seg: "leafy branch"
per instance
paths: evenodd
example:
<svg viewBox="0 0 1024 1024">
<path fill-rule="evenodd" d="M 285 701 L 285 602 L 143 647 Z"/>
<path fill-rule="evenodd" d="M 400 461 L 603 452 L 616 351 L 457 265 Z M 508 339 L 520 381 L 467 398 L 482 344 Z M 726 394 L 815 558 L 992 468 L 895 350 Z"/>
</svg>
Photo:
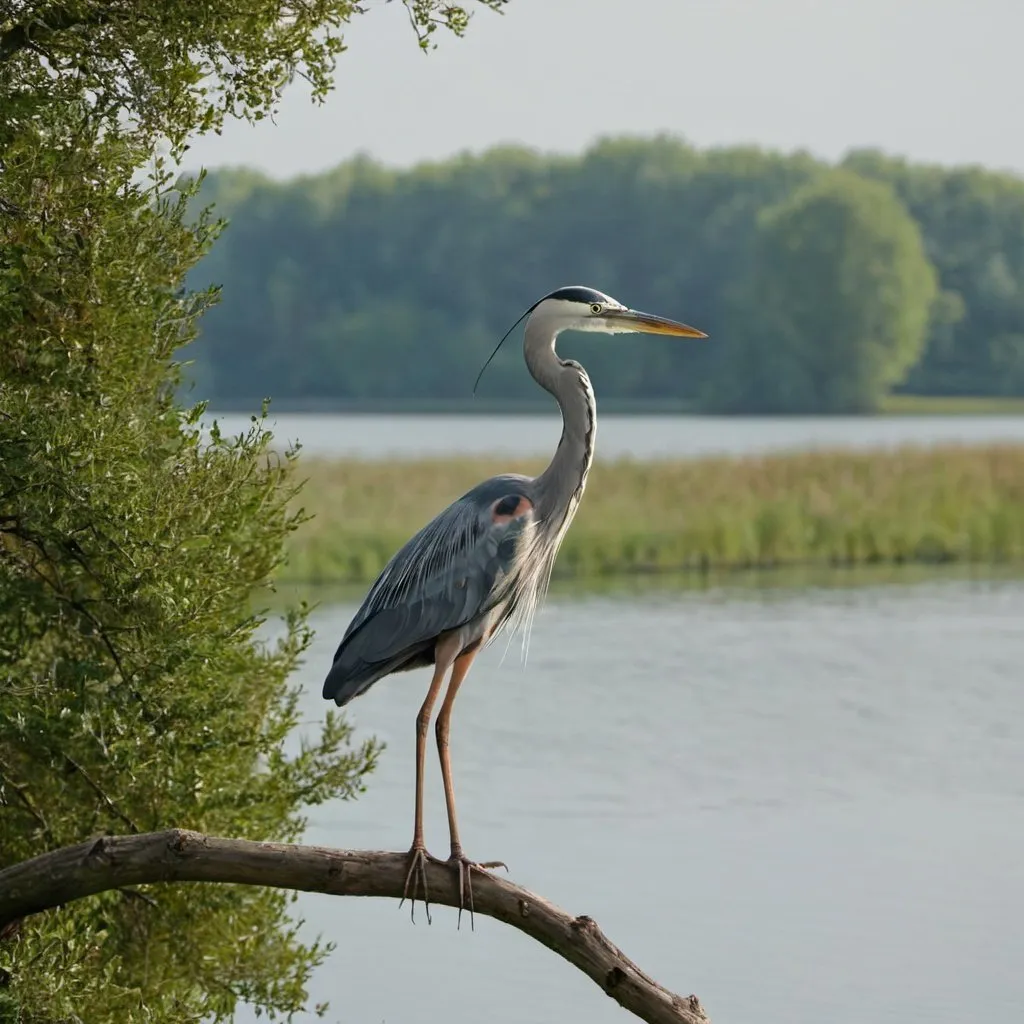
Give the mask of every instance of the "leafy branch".
<svg viewBox="0 0 1024 1024">
<path fill-rule="evenodd" d="M 98 9 L 83 17 L 60 5 L 53 5 L 36 12 L 24 21 L 11 24 L 0 35 L 0 63 L 8 61 L 21 50 L 30 49 L 39 52 L 53 35 L 80 27 L 99 27 L 109 20 L 109 13 Z"/>
</svg>

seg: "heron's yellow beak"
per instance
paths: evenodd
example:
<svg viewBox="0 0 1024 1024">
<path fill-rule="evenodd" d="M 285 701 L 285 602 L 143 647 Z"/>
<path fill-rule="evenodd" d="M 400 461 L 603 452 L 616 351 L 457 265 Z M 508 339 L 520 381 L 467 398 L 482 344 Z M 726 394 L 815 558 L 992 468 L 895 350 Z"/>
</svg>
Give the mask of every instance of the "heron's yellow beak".
<svg viewBox="0 0 1024 1024">
<path fill-rule="evenodd" d="M 691 326 L 647 313 L 629 309 L 624 310 L 609 310 L 604 314 L 605 318 L 622 327 L 623 330 L 688 338 L 708 338 L 707 334 Z"/>
</svg>

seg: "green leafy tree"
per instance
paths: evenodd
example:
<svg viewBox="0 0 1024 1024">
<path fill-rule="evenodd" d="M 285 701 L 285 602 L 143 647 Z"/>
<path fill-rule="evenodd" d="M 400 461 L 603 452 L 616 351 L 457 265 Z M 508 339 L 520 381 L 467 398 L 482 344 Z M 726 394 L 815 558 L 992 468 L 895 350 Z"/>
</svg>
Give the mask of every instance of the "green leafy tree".
<svg viewBox="0 0 1024 1024">
<path fill-rule="evenodd" d="M 211 174 L 203 189 L 233 225 L 194 273 L 197 284 L 224 282 L 225 299 L 205 320 L 197 355 L 212 378 L 216 400 L 247 401 L 273 385 L 275 398 L 332 397 L 469 397 L 476 370 L 522 308 L 559 283 L 584 280 L 638 306 L 666 310 L 717 334 L 723 284 L 754 235 L 758 213 L 766 204 L 780 201 L 820 168 L 807 157 L 788 158 L 746 149 L 703 154 L 676 138 L 602 140 L 577 157 L 549 157 L 511 146 L 398 172 L 362 157 L 321 176 L 277 183 L 245 171 Z M 707 346 L 644 342 L 624 361 L 618 346 L 568 338 L 566 352 L 579 344 L 600 397 L 693 397 L 706 370 Z M 535 398 L 537 392 L 513 346 L 506 346 L 481 384 L 481 398 Z M 292 356 L 299 347 L 317 368 L 315 387 L 302 378 Z M 302 304 L 293 304 L 282 331 L 280 311 L 294 281 L 302 281 Z M 379 320 L 386 305 L 405 311 Z M 434 387 L 439 366 L 450 369 Z M 396 347 L 409 352 L 396 363 Z"/>
<path fill-rule="evenodd" d="M 953 168 L 919 165 L 871 151 L 858 151 L 848 156 L 843 165 L 863 176 L 889 183 L 920 226 L 929 256 L 939 274 L 944 297 L 941 309 L 937 310 L 922 359 L 901 389 L 918 393 L 943 394 L 1005 394 L 1009 383 L 1005 370 L 1005 348 L 999 338 L 1024 332 L 1024 183 L 1019 176 L 975 167 Z M 1024 394 L 1019 376 L 1015 376 L 1012 394 Z"/>
<path fill-rule="evenodd" d="M 1003 382 L 1003 393 L 1007 395 L 1024 395 L 1024 334 L 1004 334 L 996 336 L 991 343 L 991 357 L 994 365 L 1000 372 Z"/>
<path fill-rule="evenodd" d="M 272 388 L 276 399 L 467 397 L 474 371 L 522 308 L 556 283 L 583 279 L 639 306 L 671 311 L 711 332 L 714 344 L 682 346 L 652 341 L 632 348 L 625 362 L 618 346 L 566 338 L 566 352 L 579 346 L 601 399 L 694 399 L 707 381 L 724 341 L 765 329 L 757 309 L 748 323 L 737 302 L 738 287 L 748 282 L 760 214 L 833 169 L 803 154 L 780 156 L 749 147 L 699 151 L 679 139 L 604 139 L 577 156 L 545 156 L 513 146 L 403 170 L 386 169 L 363 157 L 311 178 L 278 183 L 244 170 L 211 174 L 203 189 L 233 224 L 196 270 L 195 283 L 223 282 L 226 298 L 204 321 L 202 341 L 194 353 L 204 372 L 197 386 L 217 401 L 248 402 Z M 924 350 L 898 389 L 922 393 L 1003 394 L 1008 384 L 999 338 L 1024 333 L 1024 180 L 987 171 L 928 167 L 861 152 L 843 162 L 844 169 L 891 186 L 918 226 L 927 256 L 938 271 L 941 294 L 931 311 Z M 480 398 L 539 399 L 514 346 L 506 346 L 481 384 Z M 758 352 L 732 366 L 733 385 L 757 393 Z M 297 349 L 318 369 L 314 382 L 294 362 Z M 299 282 L 302 302 L 292 302 L 283 329 L 280 317 Z M 444 374 L 439 390 L 430 368 L 463 367 Z M 802 387 L 797 379 L 777 385 L 795 393 Z M 776 379 L 784 367 L 778 356 L 769 370 Z"/>
<path fill-rule="evenodd" d="M 888 186 L 845 172 L 833 172 L 799 189 L 790 199 L 761 213 L 750 266 L 735 296 L 733 321 L 723 333 L 721 356 L 709 390 L 709 404 L 716 409 L 765 412 L 859 412 L 871 410 L 892 385 L 902 380 L 921 352 L 936 291 L 936 274 L 926 255 L 919 230 Z"/>
<path fill-rule="evenodd" d="M 197 4 L 187 0 L 78 0 L 71 4 L 0 2 L 0 868 L 94 835 L 177 826 L 266 841 L 299 838 L 309 806 L 358 794 L 379 750 L 373 741 L 353 748 L 345 719 L 329 715 L 320 733 L 295 752 L 284 743 L 296 725 L 297 692 L 287 681 L 309 639 L 303 607 L 289 612 L 272 645 L 259 630 L 285 536 L 297 526 L 291 452 L 275 457 L 259 416 L 241 438 L 201 437 L 202 407 L 179 406 L 177 350 L 196 335 L 198 317 L 215 296 L 186 290 L 182 282 L 218 232 L 215 222 L 189 207 L 197 182 L 177 190 L 154 153 L 168 139 L 175 157 L 192 133 L 215 128 L 227 114 L 263 117 L 294 73 L 306 75 L 319 95 L 327 89 L 342 27 L 359 6 L 337 0 Z M 239 887 L 210 886 L 112 892 L 32 919 L 0 939 L 0 1021 L 223 1021 L 243 999 L 276 1017 L 304 1007 L 306 978 L 325 950 L 298 940 L 287 893 Z M 465 9 L 417 1 L 409 7 L 424 45 L 439 22 L 461 33 Z"/>
</svg>

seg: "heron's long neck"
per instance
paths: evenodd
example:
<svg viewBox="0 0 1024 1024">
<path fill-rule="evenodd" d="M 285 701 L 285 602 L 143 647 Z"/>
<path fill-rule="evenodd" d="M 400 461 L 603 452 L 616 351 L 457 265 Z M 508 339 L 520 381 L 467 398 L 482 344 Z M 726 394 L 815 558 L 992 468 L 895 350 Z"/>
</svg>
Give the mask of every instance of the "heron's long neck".
<svg viewBox="0 0 1024 1024">
<path fill-rule="evenodd" d="M 582 496 L 589 470 L 593 460 L 596 429 L 596 405 L 589 377 L 579 364 L 560 360 L 554 349 L 555 334 L 542 322 L 527 322 L 524 343 L 525 362 L 538 384 L 554 396 L 560 408 L 563 422 L 562 434 L 555 454 L 546 470 L 536 479 L 539 510 L 543 518 L 555 520 L 556 528 L 568 525 Z"/>
</svg>

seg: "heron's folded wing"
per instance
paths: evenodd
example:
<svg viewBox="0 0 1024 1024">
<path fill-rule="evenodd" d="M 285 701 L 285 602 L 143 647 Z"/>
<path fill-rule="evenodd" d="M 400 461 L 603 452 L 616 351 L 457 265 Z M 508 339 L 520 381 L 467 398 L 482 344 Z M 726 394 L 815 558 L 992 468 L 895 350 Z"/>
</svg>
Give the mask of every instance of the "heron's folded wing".
<svg viewBox="0 0 1024 1024">
<path fill-rule="evenodd" d="M 348 629 L 335 656 L 336 661 L 348 647 L 363 662 L 384 662 L 398 653 L 466 623 L 487 610 L 500 593 L 500 585 L 513 560 L 521 537 L 534 523 L 530 512 L 514 518 L 492 516 L 493 499 L 489 492 L 478 494 L 471 492 L 444 510 L 399 550 L 384 569 Z M 516 494 L 514 487 L 507 487 L 496 496 Z"/>
</svg>

